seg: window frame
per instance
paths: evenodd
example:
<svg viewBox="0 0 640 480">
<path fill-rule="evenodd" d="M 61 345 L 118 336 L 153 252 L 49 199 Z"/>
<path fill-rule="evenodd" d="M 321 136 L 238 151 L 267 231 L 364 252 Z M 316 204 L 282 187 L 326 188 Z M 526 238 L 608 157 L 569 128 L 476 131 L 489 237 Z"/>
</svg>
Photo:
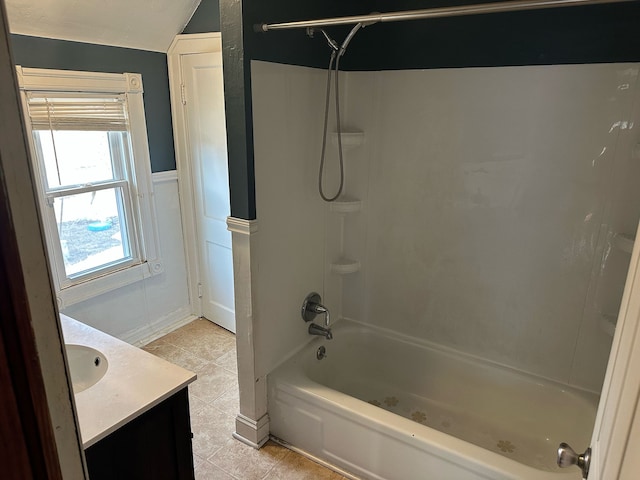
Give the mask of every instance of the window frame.
<svg viewBox="0 0 640 480">
<path fill-rule="evenodd" d="M 164 269 L 161 259 L 153 190 L 143 97 L 142 76 L 135 73 L 124 73 L 120 74 L 16 67 L 26 131 L 30 149 L 39 207 L 49 256 L 53 282 L 60 309 L 161 273 Z M 46 175 L 36 153 L 36 145 L 28 111 L 27 96 L 28 92 L 66 93 L 117 94 L 125 95 L 129 120 L 129 140 L 131 147 L 131 158 L 125 161 L 126 180 L 114 182 L 128 198 L 124 208 L 130 211 L 133 230 L 130 236 L 132 241 L 131 254 L 136 256 L 131 261 L 98 269 L 95 274 L 78 276 L 77 281 L 68 279 L 65 271 L 60 240 L 55 220 L 55 213 L 51 214 L 45 209 L 54 209 L 50 204 L 51 192 L 46 192 Z"/>
</svg>

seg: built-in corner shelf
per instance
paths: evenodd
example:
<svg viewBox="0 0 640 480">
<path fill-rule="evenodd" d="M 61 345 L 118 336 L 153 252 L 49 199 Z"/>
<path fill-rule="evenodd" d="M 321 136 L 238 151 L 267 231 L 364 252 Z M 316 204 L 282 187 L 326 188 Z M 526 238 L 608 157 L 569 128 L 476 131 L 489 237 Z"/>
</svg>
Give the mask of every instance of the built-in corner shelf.
<svg viewBox="0 0 640 480">
<path fill-rule="evenodd" d="M 613 241 L 615 247 L 619 250 L 623 252 L 631 254 L 633 250 L 635 241 L 633 237 L 629 235 L 623 234 L 615 234 Z"/>
<path fill-rule="evenodd" d="M 362 209 L 362 201 L 358 199 L 352 197 L 346 196 L 342 196 L 329 204 L 329 209 L 331 212 L 342 213 L 344 214 L 357 212 Z"/>
<path fill-rule="evenodd" d="M 346 275 L 358 272 L 361 266 L 359 261 L 354 260 L 350 259 L 342 258 L 335 262 L 331 263 L 330 268 L 331 268 L 331 272 L 340 275 Z"/>
<path fill-rule="evenodd" d="M 344 150 L 348 150 L 362 145 L 364 141 L 364 131 L 349 130 L 341 132 L 341 143 Z M 338 132 L 332 132 L 331 137 L 333 145 L 337 147 L 338 145 Z"/>
<path fill-rule="evenodd" d="M 617 320 L 617 316 L 610 314 L 603 314 L 600 319 L 600 328 L 608 335 L 613 337 L 614 336 Z"/>
</svg>

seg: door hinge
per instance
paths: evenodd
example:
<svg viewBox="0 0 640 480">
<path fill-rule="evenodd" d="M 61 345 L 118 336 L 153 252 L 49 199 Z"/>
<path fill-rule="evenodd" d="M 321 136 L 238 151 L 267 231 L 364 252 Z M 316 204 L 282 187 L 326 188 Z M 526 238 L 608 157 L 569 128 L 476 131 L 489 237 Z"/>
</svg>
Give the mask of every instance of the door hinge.
<svg viewBox="0 0 640 480">
<path fill-rule="evenodd" d="M 186 97 L 185 85 L 183 84 L 181 84 L 181 100 L 183 105 L 186 105 L 187 102 Z"/>
<path fill-rule="evenodd" d="M 198 298 L 202 298 L 203 294 L 202 291 L 202 284 L 198 282 L 197 289 Z"/>
</svg>

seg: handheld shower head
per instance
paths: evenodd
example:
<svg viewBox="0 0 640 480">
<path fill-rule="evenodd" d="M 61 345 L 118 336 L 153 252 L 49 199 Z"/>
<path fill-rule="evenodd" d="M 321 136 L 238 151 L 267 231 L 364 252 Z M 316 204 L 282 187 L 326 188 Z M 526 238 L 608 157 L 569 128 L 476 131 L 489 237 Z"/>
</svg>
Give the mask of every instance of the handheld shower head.
<svg viewBox="0 0 640 480">
<path fill-rule="evenodd" d="M 346 51 L 348 45 L 355 35 L 359 29 L 369 25 L 374 22 L 359 22 L 353 27 L 345 39 L 340 48 L 338 52 L 338 57 L 343 56 Z"/>
<path fill-rule="evenodd" d="M 330 47 L 335 51 L 338 51 L 339 48 L 337 42 L 330 37 L 326 32 L 324 29 L 320 29 Z"/>
<path fill-rule="evenodd" d="M 318 30 L 322 33 L 331 49 L 336 52 L 339 50 L 339 46 L 336 41 L 331 38 L 324 29 L 320 28 Z M 307 35 L 312 38 L 314 37 L 315 31 L 316 29 L 312 28 L 313 27 L 308 27 L 307 30 Z"/>
</svg>

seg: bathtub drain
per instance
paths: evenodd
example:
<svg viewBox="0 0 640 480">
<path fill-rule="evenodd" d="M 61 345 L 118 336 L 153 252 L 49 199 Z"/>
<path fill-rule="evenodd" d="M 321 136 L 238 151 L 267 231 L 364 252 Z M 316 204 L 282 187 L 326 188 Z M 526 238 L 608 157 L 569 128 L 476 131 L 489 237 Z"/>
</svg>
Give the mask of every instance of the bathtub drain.
<svg viewBox="0 0 640 480">
<path fill-rule="evenodd" d="M 316 358 L 319 360 L 321 360 L 326 357 L 326 349 L 324 346 L 320 346 L 317 350 L 316 354 Z"/>
</svg>

